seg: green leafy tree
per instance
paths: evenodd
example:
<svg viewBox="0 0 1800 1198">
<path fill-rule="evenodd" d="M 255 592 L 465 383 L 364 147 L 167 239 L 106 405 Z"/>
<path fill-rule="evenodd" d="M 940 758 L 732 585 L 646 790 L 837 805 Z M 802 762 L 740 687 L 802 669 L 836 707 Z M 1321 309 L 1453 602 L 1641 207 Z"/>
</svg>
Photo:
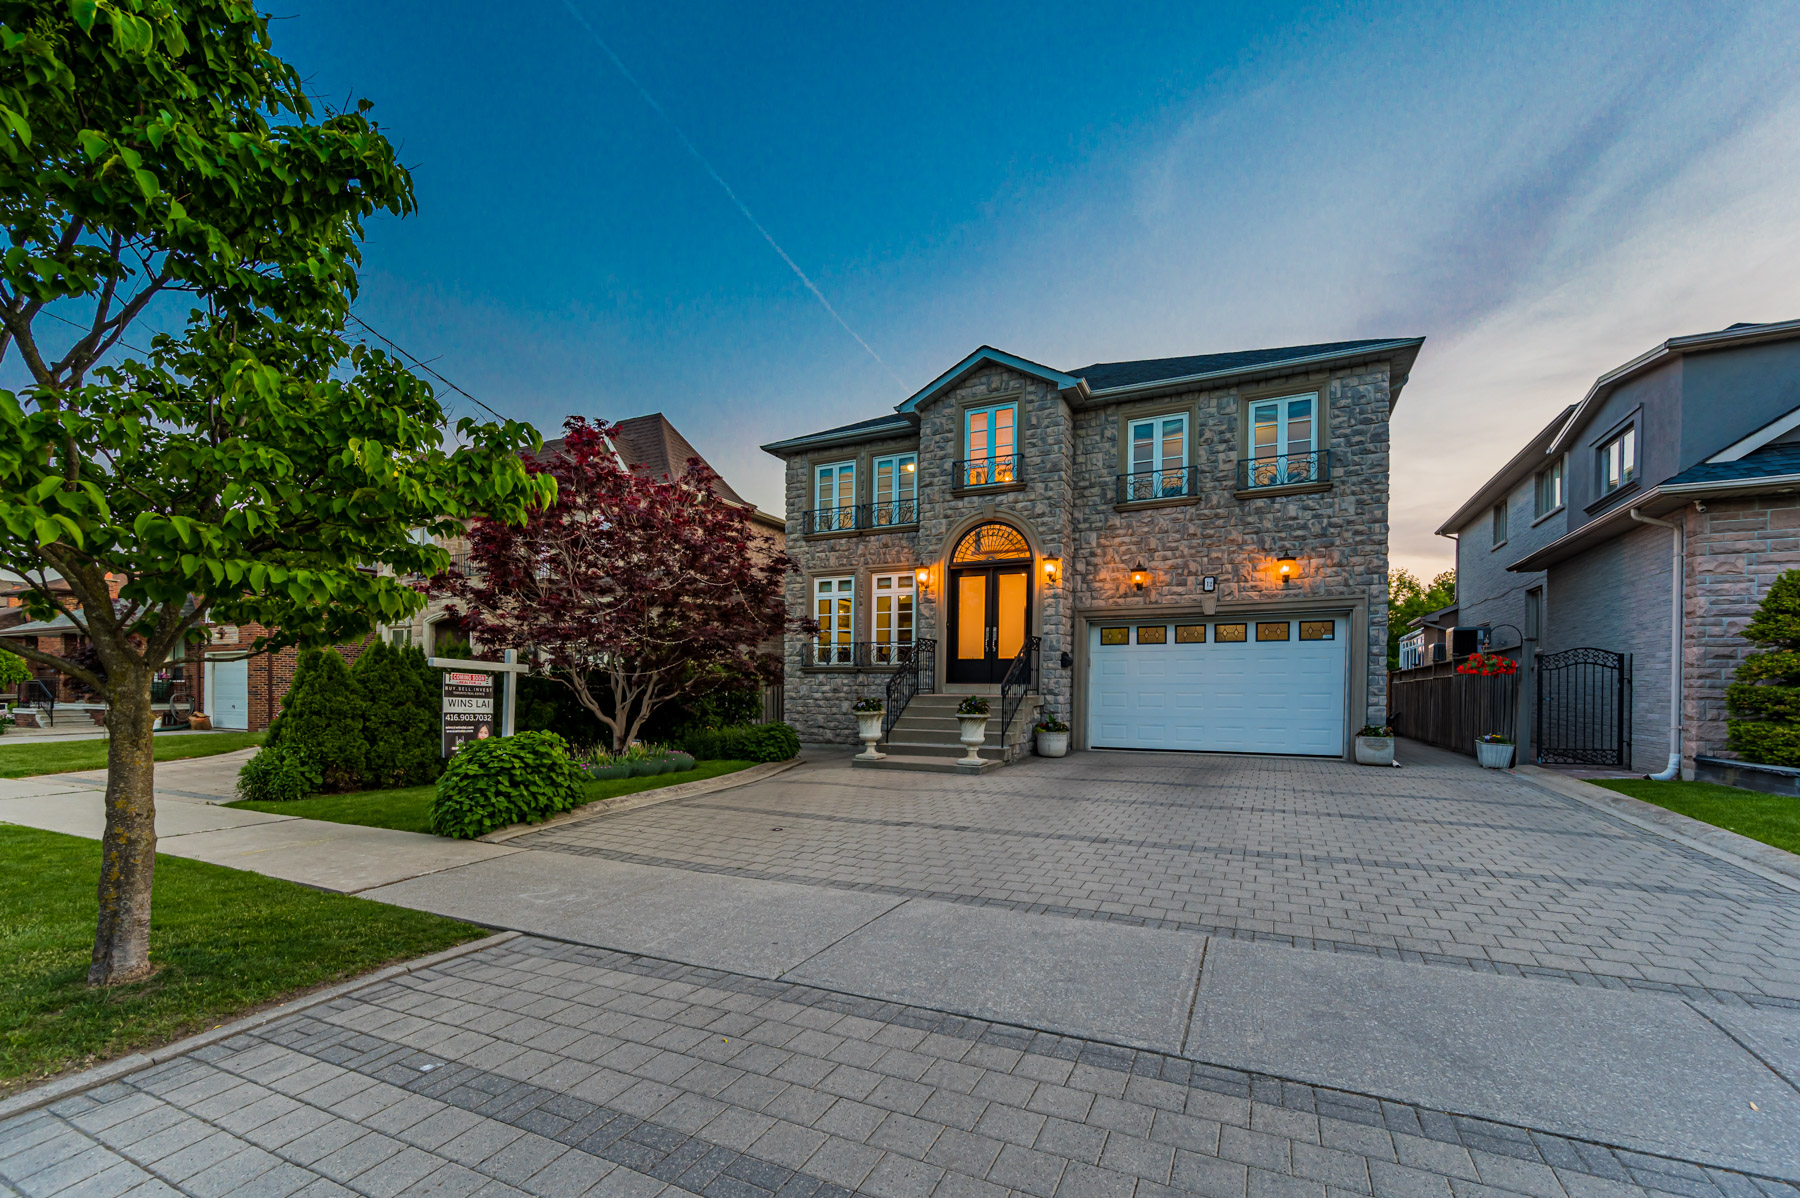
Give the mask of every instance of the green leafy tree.
<svg viewBox="0 0 1800 1198">
<path fill-rule="evenodd" d="M 444 414 L 429 388 L 390 356 L 348 343 L 343 331 L 356 290 L 364 220 L 414 209 L 412 181 L 362 101 L 351 111 L 315 111 L 297 70 L 272 52 L 268 20 L 244 0 L 0 0 L 0 203 L 9 240 L 0 257 L 0 349 L 30 381 L 18 393 L 0 392 L 0 567 L 27 578 L 26 609 L 34 619 L 68 615 L 93 645 L 106 677 L 58 655 L 5 642 L 4 649 L 73 676 L 107 701 L 111 733 L 93 985 L 133 981 L 153 973 L 148 948 L 155 844 L 150 679 L 204 619 L 277 628 L 252 648 L 339 643 L 416 612 L 423 601 L 399 576 L 442 571 L 447 556 L 409 533 L 458 534 L 473 514 L 517 522 L 554 492 L 550 481 L 528 477 L 517 454 L 539 440 L 525 424 L 459 422 L 456 449 L 445 449 Z M 164 325 L 140 352 L 128 340 L 148 313 Z"/>
<path fill-rule="evenodd" d="M 33 675 L 30 669 L 20 657 L 0 652 L 0 687 L 10 692 L 20 684 L 32 679 Z"/>
<path fill-rule="evenodd" d="M 1389 572 L 1388 644 L 1388 669 L 1399 669 L 1399 643 L 1412 619 L 1446 606 L 1456 601 L 1456 577 L 1454 569 L 1435 576 L 1427 587 L 1416 576 L 1403 568 Z"/>
<path fill-rule="evenodd" d="M 420 672 L 404 653 L 377 639 L 362 651 L 351 671 L 363 697 L 362 732 L 366 753 L 363 775 L 366 786 L 385 788 L 423 785 L 434 781 L 442 769 L 440 729 Z"/>
<path fill-rule="evenodd" d="M 1748 655 L 1736 670 L 1734 682 L 1727 688 L 1728 746 L 1750 761 L 1781 766 L 1800 766 L 1800 570 L 1784 572 L 1770 588 L 1742 635 L 1761 649 Z"/>
</svg>

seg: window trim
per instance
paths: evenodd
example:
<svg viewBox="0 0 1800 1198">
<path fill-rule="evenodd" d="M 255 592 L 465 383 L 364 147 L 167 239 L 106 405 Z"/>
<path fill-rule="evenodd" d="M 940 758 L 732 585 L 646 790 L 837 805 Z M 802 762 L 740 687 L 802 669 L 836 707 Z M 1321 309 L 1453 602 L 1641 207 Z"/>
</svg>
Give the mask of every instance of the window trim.
<svg viewBox="0 0 1800 1198">
<path fill-rule="evenodd" d="M 1634 418 L 1617 427 L 1596 444 L 1596 481 L 1599 498 L 1606 499 L 1618 494 L 1639 480 L 1640 469 L 1639 454 L 1641 448 L 1638 443 L 1636 422 Z M 1624 470 L 1624 453 L 1622 447 L 1620 453 L 1621 471 L 1618 483 L 1608 487 L 1608 463 L 1609 451 L 1615 446 L 1622 446 L 1626 439 L 1630 440 L 1631 457 L 1629 470 Z"/>
<path fill-rule="evenodd" d="M 1187 472 L 1193 469 L 1193 434 L 1195 422 L 1188 407 L 1181 407 L 1124 416 L 1120 450 L 1121 473 L 1128 478 L 1135 478 L 1141 473 L 1152 474 L 1152 496 L 1145 499 L 1126 498 L 1123 502 L 1128 504 L 1164 501 L 1186 497 L 1192 490 Z M 1162 424 L 1171 420 L 1179 420 L 1181 447 L 1177 464 L 1172 467 L 1166 465 L 1160 449 L 1163 436 Z M 1139 472 L 1135 456 L 1136 427 L 1151 425 L 1152 465 L 1149 470 Z M 1164 474 L 1178 474 L 1182 483 L 1174 495 L 1163 493 Z"/>
<path fill-rule="evenodd" d="M 1334 485 L 1329 473 L 1331 428 L 1331 390 L 1333 379 L 1328 375 L 1318 375 L 1308 378 L 1289 378 L 1240 395 L 1236 460 L 1231 466 L 1238 483 L 1235 494 L 1240 498 L 1286 493 L 1291 490 L 1326 490 Z M 1285 401 L 1309 397 L 1314 399 L 1313 430 L 1314 481 L 1255 485 L 1253 472 L 1247 473 L 1243 464 L 1255 460 L 1255 407 L 1274 401 Z M 1278 450 L 1286 444 L 1287 415 L 1284 407 L 1279 427 L 1277 445 Z"/>
<path fill-rule="evenodd" d="M 1490 511 L 1490 529 L 1491 539 L 1490 552 L 1504 547 L 1508 543 L 1510 515 L 1510 495 L 1495 503 Z"/>
<path fill-rule="evenodd" d="M 1567 454 L 1557 457 L 1548 467 L 1534 475 L 1533 488 L 1534 512 L 1533 525 L 1567 508 L 1568 489 Z M 1544 507 L 1545 481 L 1553 476 L 1556 480 L 1557 502 L 1551 507 Z"/>
<path fill-rule="evenodd" d="M 913 645 L 918 638 L 920 613 L 919 590 L 916 584 L 916 567 L 900 570 L 883 570 L 870 576 L 869 637 L 870 645 L 884 645 L 894 648 Z M 881 584 L 884 579 L 895 580 L 890 597 L 898 600 L 904 590 L 904 597 L 911 601 L 910 635 L 905 641 L 891 637 L 884 639 L 880 634 L 880 601 L 883 596 Z M 899 585 L 902 579 L 905 585 Z M 899 622 L 896 618 L 896 629 Z"/>
<path fill-rule="evenodd" d="M 1017 397 L 999 402 L 972 404 L 961 409 L 961 440 L 963 452 L 961 456 L 964 461 L 987 460 L 1002 457 L 1014 457 L 1020 453 L 1020 401 Z M 971 438 L 973 417 L 978 414 L 994 414 L 1008 409 L 1012 411 L 1012 448 L 1009 454 L 1002 455 L 997 453 L 994 446 L 993 425 L 989 424 L 988 433 L 989 446 L 980 460 L 975 457 L 972 450 Z"/>
<path fill-rule="evenodd" d="M 855 645 L 858 608 L 858 591 L 855 575 L 821 574 L 812 578 L 810 611 L 813 619 L 819 623 L 821 629 L 813 636 L 815 664 L 817 661 L 819 648 L 826 645 L 851 647 Z M 826 622 L 820 619 L 819 603 L 823 584 L 831 584 L 834 601 L 845 593 L 840 584 L 850 583 L 847 593 L 850 600 L 849 611 L 841 628 L 838 622 L 835 602 L 828 636 Z M 848 636 L 838 635 L 846 631 Z"/>
</svg>

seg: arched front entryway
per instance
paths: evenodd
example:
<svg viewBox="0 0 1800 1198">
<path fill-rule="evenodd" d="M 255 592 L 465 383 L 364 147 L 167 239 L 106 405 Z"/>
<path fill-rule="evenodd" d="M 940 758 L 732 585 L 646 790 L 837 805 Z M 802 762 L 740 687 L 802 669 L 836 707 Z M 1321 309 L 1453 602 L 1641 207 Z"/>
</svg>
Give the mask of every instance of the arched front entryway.
<svg viewBox="0 0 1800 1198">
<path fill-rule="evenodd" d="M 1024 535 L 1015 527 L 999 522 L 987 522 L 973 528 L 959 540 L 949 559 L 946 682 L 976 684 L 1001 682 L 1008 667 L 1025 643 L 1031 625 L 1032 551 Z"/>
</svg>

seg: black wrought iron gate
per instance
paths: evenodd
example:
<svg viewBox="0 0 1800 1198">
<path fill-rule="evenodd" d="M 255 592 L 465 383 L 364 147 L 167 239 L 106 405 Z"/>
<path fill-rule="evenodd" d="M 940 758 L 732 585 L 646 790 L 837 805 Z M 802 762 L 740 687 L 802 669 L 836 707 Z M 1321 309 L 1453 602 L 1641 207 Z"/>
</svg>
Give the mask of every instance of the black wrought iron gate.
<svg viewBox="0 0 1800 1198">
<path fill-rule="evenodd" d="M 1631 750 L 1630 710 L 1631 656 L 1590 647 L 1536 654 L 1536 715 L 1534 726 L 1538 762 L 1549 764 L 1578 764 L 1624 768 L 1629 765 Z"/>
</svg>

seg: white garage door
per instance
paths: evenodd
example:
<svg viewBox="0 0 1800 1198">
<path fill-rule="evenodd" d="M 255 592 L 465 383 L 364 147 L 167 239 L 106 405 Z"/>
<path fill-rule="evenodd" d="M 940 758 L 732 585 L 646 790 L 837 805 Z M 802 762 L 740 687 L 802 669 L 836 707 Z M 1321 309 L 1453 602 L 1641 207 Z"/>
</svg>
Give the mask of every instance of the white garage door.
<svg viewBox="0 0 1800 1198">
<path fill-rule="evenodd" d="M 248 664 L 246 659 L 208 662 L 208 674 L 206 707 L 214 728 L 243 730 L 248 728 Z"/>
<path fill-rule="evenodd" d="M 1134 748 L 1335 756 L 1343 754 L 1348 622 L 1343 616 L 1287 620 L 1120 622 L 1093 627 L 1090 634 L 1089 745 L 1096 748 Z"/>
</svg>

